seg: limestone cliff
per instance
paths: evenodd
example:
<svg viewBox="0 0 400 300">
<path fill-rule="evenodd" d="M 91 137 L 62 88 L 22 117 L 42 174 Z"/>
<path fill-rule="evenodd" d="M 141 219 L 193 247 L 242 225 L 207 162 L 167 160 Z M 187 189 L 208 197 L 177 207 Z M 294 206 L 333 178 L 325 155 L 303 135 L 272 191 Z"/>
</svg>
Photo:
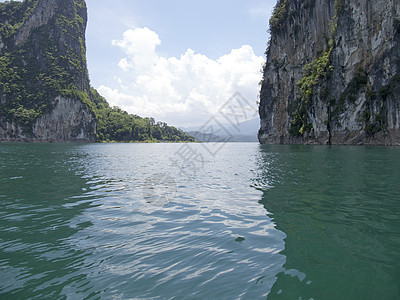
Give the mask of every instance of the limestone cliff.
<svg viewBox="0 0 400 300">
<path fill-rule="evenodd" d="M 0 141 L 94 141 L 96 137 L 96 118 L 93 112 L 93 104 L 90 99 L 90 88 L 86 60 L 85 32 L 87 20 L 87 12 L 84 0 L 26 0 L 22 2 L 11 1 L 0 4 Z"/>
<path fill-rule="evenodd" d="M 271 40 L 266 53 L 267 57 L 261 89 L 259 110 L 261 121 L 258 141 L 265 143 L 363 144 L 400 145 L 400 2 L 396 0 L 303 0 L 279 0 L 270 21 Z"/>
</svg>

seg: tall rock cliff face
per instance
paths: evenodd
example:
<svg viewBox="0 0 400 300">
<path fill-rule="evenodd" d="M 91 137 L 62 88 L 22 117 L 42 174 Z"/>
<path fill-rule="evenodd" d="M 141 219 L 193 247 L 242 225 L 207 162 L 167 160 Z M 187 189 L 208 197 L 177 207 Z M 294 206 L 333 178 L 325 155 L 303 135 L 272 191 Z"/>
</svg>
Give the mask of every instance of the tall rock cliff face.
<svg viewBox="0 0 400 300">
<path fill-rule="evenodd" d="M 260 95 L 260 108 L 261 127 L 259 133 L 259 142 L 267 143 L 358 144 L 400 145 L 400 2 L 396 0 L 356 0 L 279 0 L 270 21 L 271 37 Z"/>
<path fill-rule="evenodd" d="M 10 2 L 0 3 L 0 141 L 94 141 L 96 134 L 96 120 L 93 110 L 93 104 L 90 100 L 90 88 L 86 60 L 85 32 L 87 20 L 87 12 L 84 0 L 26 0 L 22 2 Z"/>
</svg>

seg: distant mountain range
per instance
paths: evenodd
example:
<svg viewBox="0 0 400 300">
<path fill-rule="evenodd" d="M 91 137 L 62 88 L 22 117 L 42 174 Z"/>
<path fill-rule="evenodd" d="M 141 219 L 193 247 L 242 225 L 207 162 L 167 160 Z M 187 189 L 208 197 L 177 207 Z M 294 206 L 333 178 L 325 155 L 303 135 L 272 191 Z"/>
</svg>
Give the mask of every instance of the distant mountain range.
<svg viewBox="0 0 400 300">
<path fill-rule="evenodd" d="M 196 141 L 203 142 L 258 142 L 257 134 L 260 126 L 260 122 L 258 118 L 255 118 L 250 120 L 242 122 L 237 125 L 231 124 L 223 124 L 218 122 L 210 123 L 206 123 L 205 125 L 201 126 L 182 128 L 181 129 L 188 133 L 196 139 Z"/>
</svg>

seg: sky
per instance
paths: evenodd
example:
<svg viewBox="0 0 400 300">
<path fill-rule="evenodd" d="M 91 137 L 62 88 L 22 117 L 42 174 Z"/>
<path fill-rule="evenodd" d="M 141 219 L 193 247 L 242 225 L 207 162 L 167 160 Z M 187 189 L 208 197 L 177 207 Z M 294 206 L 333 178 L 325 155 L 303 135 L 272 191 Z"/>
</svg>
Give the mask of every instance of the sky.
<svg viewBox="0 0 400 300">
<path fill-rule="evenodd" d="M 259 83 L 262 77 L 261 70 L 269 37 L 267 30 L 269 17 L 277 0 L 205 0 L 201 1 L 185 0 L 86 0 L 88 11 L 88 24 L 86 34 L 87 60 L 91 83 L 107 100 L 113 106 L 118 106 L 131 113 L 144 117 L 153 117 L 158 121 L 166 122 L 171 125 L 183 127 L 199 126 L 218 113 L 219 109 L 237 92 L 256 108 L 259 94 Z"/>
</svg>

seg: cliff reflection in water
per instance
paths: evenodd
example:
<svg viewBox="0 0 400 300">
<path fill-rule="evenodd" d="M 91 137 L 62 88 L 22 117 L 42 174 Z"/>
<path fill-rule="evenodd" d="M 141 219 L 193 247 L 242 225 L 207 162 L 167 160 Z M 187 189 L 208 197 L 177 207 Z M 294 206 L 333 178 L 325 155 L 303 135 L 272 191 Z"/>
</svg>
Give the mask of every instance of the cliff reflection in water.
<svg viewBox="0 0 400 300">
<path fill-rule="evenodd" d="M 395 299 L 400 293 L 400 197 L 400 186 L 398 180 L 400 176 L 400 148 L 366 147 L 260 146 L 258 185 L 265 190 L 261 202 L 267 210 L 271 212 L 278 229 L 286 233 L 285 248 L 282 254 L 286 255 L 286 264 L 270 294 L 268 299 L 369 299 Z"/>
</svg>

